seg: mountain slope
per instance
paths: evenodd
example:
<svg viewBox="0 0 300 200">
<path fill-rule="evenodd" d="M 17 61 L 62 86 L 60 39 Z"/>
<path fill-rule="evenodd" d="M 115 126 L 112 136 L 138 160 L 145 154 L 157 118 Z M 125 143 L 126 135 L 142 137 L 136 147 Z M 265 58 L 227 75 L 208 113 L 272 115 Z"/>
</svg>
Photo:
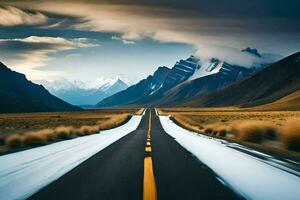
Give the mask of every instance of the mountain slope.
<svg viewBox="0 0 300 200">
<path fill-rule="evenodd" d="M 221 88 L 225 87 L 262 69 L 271 63 L 276 59 L 277 55 L 269 54 L 261 54 L 255 49 L 247 48 L 241 51 L 241 55 L 248 59 L 252 64 L 250 68 L 230 64 L 221 60 L 215 58 L 200 60 L 198 57 L 192 56 L 185 60 L 181 60 L 174 65 L 171 69 L 164 67 L 164 74 L 159 82 L 151 79 L 156 76 L 157 76 L 162 68 L 159 68 L 153 75 L 122 92 L 122 94 L 118 93 L 99 102 L 96 106 L 99 107 L 126 106 L 153 106 L 162 105 L 166 106 L 175 105 L 192 97 L 207 92 L 212 92 Z"/>
<path fill-rule="evenodd" d="M 224 87 L 246 77 L 247 77 L 256 72 L 254 68 L 249 69 L 242 67 L 238 66 L 234 66 L 224 62 L 216 61 L 215 59 L 214 63 L 218 63 L 219 68 L 217 72 L 212 74 L 195 79 L 189 80 L 182 83 L 173 88 L 163 95 L 164 96 L 153 104 L 158 105 L 174 106 L 183 101 L 185 101 L 190 98 L 203 93 L 211 92 Z"/>
<path fill-rule="evenodd" d="M 279 61 L 262 70 L 254 75 L 238 83 L 232 85 L 221 90 L 214 92 L 210 94 L 204 94 L 194 97 L 182 105 L 189 106 L 226 106 L 239 105 L 245 107 L 260 105 L 273 102 L 300 89 L 300 51 Z"/>
<path fill-rule="evenodd" d="M 35 84 L 27 80 L 24 74 L 19 73 L 11 70 L 0 62 L 0 113 L 15 112 L 25 112 L 48 111 L 69 111 L 80 110 L 80 108 L 73 106 L 54 96 L 49 93 L 43 86 Z"/>
<path fill-rule="evenodd" d="M 42 81 L 43 85 L 53 94 L 67 102 L 76 105 L 93 105 L 103 99 L 123 90 L 129 86 L 120 79 L 114 79 L 106 82 L 98 86 L 89 87 L 84 83 L 77 81 L 71 82 L 67 80 L 57 80 L 52 82 L 48 82 Z"/>
<path fill-rule="evenodd" d="M 148 96 L 155 91 L 159 89 L 160 85 L 164 82 L 169 73 L 170 69 L 166 67 L 159 67 L 156 71 L 152 76 L 148 76 L 147 78 L 142 80 L 136 84 L 127 88 L 127 89 L 113 95 L 99 102 L 96 106 L 97 107 L 103 107 L 122 106 L 127 105 L 133 102 L 146 96 Z"/>
<path fill-rule="evenodd" d="M 297 91 L 271 103 L 253 107 L 252 109 L 255 110 L 276 110 L 293 111 L 300 110 L 300 90 Z"/>
<path fill-rule="evenodd" d="M 126 89 L 128 88 L 128 86 L 125 82 L 118 78 L 118 79 L 112 82 L 106 84 L 100 87 L 98 90 L 104 91 L 107 95 L 108 96 L 110 96 L 116 93 Z M 99 99 L 98 100 L 99 102 Z"/>
<path fill-rule="evenodd" d="M 160 67 L 154 72 L 153 76 L 149 76 L 138 83 L 130 87 L 126 90 L 111 96 L 99 102 L 95 107 L 103 107 L 135 105 L 145 105 L 160 97 L 163 93 L 186 80 L 191 76 L 192 76 L 199 66 L 198 63 L 199 59 L 193 56 L 192 56 L 185 60 L 181 60 L 174 65 L 172 69 L 165 67 Z"/>
</svg>

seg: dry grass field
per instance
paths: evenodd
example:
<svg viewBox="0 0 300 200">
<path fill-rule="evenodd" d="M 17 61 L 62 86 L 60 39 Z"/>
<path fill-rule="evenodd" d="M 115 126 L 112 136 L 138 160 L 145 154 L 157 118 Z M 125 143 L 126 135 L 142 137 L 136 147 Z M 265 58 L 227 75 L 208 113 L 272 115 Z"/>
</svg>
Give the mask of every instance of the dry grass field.
<svg viewBox="0 0 300 200">
<path fill-rule="evenodd" d="M 0 152 L 4 152 L 11 149 L 21 148 L 25 148 L 33 146 L 37 146 L 51 143 L 59 140 L 70 139 L 75 137 L 98 133 L 102 130 L 109 129 L 120 125 L 128 120 L 132 114 L 141 115 L 144 109 L 103 109 L 99 110 L 89 110 L 77 112 L 61 112 L 27 113 L 5 114 L 0 114 Z"/>
<path fill-rule="evenodd" d="M 241 142 L 254 144 L 257 146 L 295 153 L 299 155 L 300 149 L 300 111 L 246 111 L 233 108 L 229 108 L 213 109 L 209 112 L 208 109 L 182 109 L 178 108 L 174 109 L 160 109 L 159 113 L 163 115 L 171 115 L 173 119 L 180 124 L 201 134 L 205 134 L 211 136 Z"/>
</svg>

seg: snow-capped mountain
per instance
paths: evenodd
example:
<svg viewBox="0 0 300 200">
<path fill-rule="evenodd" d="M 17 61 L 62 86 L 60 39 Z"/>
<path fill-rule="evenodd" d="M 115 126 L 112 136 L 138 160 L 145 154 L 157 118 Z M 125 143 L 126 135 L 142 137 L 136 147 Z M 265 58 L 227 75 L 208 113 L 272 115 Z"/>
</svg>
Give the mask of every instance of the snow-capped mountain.
<svg viewBox="0 0 300 200">
<path fill-rule="evenodd" d="M 41 85 L 42 84 L 53 94 L 72 104 L 77 105 L 92 105 L 96 104 L 99 100 L 103 99 L 127 88 L 129 86 L 125 82 L 118 78 L 110 79 L 105 79 L 101 78 L 93 82 L 71 81 L 65 79 L 61 79 L 49 82 L 50 81 L 41 81 Z"/>
<path fill-rule="evenodd" d="M 224 73 L 222 74 L 230 73 L 232 66 L 238 66 L 234 64 L 229 64 L 228 62 L 219 60 L 220 59 L 215 58 L 211 58 L 211 59 L 203 61 L 199 60 L 198 64 L 199 66 L 195 72 L 190 78 L 189 76 L 189 80 L 192 80 L 200 78 L 206 76 L 218 73 Z M 248 47 L 240 51 L 243 52 L 241 53 L 247 54 L 255 58 L 251 67 L 244 67 L 246 68 L 253 69 L 256 71 L 258 71 L 271 64 L 283 58 L 282 57 L 282 56 L 277 54 L 267 53 L 260 53 L 257 49 Z"/>
<path fill-rule="evenodd" d="M 127 89 L 100 101 L 96 106 L 99 107 L 104 107 L 119 106 L 131 104 L 143 104 L 147 102 L 157 98 L 157 96 L 162 94 L 172 88 L 186 80 L 192 75 L 194 74 L 195 70 L 199 67 L 197 63 L 199 61 L 196 57 L 192 56 L 185 60 L 181 60 L 176 63 L 173 68 L 160 67 L 155 71 L 153 75 L 148 76 L 147 78 L 142 80 L 136 84 L 128 88 Z"/>
<path fill-rule="evenodd" d="M 265 104 L 266 108 L 272 110 L 295 110 L 299 109 L 299 97 L 296 92 L 300 90 L 300 52 L 297 52 L 278 61 L 265 68 L 252 76 L 246 78 L 225 88 L 209 93 L 197 95 L 185 102 L 184 105 L 189 106 L 199 106 L 203 107 L 208 106 L 216 107 L 221 106 L 237 106 L 248 107 L 261 105 Z"/>
<path fill-rule="evenodd" d="M 239 66 L 231 65 L 230 64 L 216 59 L 212 59 L 207 65 L 202 65 L 199 70 L 194 73 L 188 80 L 182 83 L 171 89 L 164 94 L 162 98 L 157 101 L 153 102 L 154 104 L 159 105 L 167 105 L 169 106 L 178 104 L 178 103 L 197 95 L 208 92 L 212 92 L 219 89 L 223 88 L 244 78 L 249 76 L 257 72 L 259 70 L 256 68 L 247 68 Z"/>
<path fill-rule="evenodd" d="M 171 69 L 166 67 L 159 67 L 157 71 L 152 75 L 123 91 L 104 99 L 97 104 L 97 107 L 128 106 L 129 105 L 161 105 L 162 103 L 166 105 L 175 103 L 175 101 L 183 100 L 185 98 L 189 98 L 202 92 L 210 92 L 219 89 L 257 72 L 273 62 L 272 59 L 276 60 L 275 56 L 273 56 L 270 62 L 266 57 L 266 54 L 260 54 L 256 49 L 246 48 L 247 49 L 240 51 L 245 54 L 250 54 L 250 57 L 255 57 L 253 66 L 249 67 L 238 66 L 230 64 L 227 62 L 214 58 L 204 60 L 192 55 L 187 59 L 178 61 Z"/>
<path fill-rule="evenodd" d="M 227 70 L 229 70 L 225 67 L 228 65 L 223 62 L 220 62 L 216 59 L 212 59 L 208 62 L 205 62 L 205 63 L 201 65 L 199 63 L 199 66 L 197 70 L 196 70 L 192 76 L 190 76 L 188 80 L 198 79 L 199 78 L 210 75 L 218 73 L 222 70 L 226 73 Z"/>
</svg>

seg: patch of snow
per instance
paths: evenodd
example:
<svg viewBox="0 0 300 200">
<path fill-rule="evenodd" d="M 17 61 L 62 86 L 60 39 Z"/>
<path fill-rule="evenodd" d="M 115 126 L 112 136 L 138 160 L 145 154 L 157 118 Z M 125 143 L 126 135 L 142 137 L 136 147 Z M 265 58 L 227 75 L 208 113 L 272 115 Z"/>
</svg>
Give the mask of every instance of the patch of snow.
<svg viewBox="0 0 300 200">
<path fill-rule="evenodd" d="M 219 140 L 215 140 L 203 135 L 199 135 L 197 134 L 182 128 L 175 124 L 166 116 L 159 116 L 163 129 L 177 141 L 182 146 L 189 151 L 216 173 L 219 178 L 235 191 L 247 199 L 263 200 L 267 199 L 278 200 L 298 200 L 300 196 L 300 179 L 299 177 L 270 165 L 250 155 L 226 146 L 227 145 Z"/>
<path fill-rule="evenodd" d="M 154 90 L 156 86 L 156 84 L 153 84 L 151 87 L 152 90 Z"/>
<path fill-rule="evenodd" d="M 153 95 L 156 91 L 155 90 L 151 92 L 150 92 L 149 96 Z"/>
<path fill-rule="evenodd" d="M 42 81 L 44 80 L 36 81 L 40 84 L 44 85 L 47 89 L 51 91 L 68 90 L 76 89 L 89 90 L 95 90 L 100 88 L 103 90 L 104 90 L 110 87 L 116 83 L 120 78 L 119 77 L 111 78 L 107 78 L 101 77 L 93 81 L 88 81 L 86 82 L 78 80 L 70 80 L 63 78 L 51 81 Z"/>
<path fill-rule="evenodd" d="M 119 127 L 109 130 L 103 131 L 99 134 L 90 135 L 90 136 L 79 137 L 75 139 L 63 141 L 40 147 L 6 155 L 0 157 L 0 199 L 26 199 L 39 190 L 62 176 L 95 154 L 136 129 L 140 123 L 142 116 L 133 116 L 127 123 Z"/>
<path fill-rule="evenodd" d="M 168 77 L 175 81 L 177 81 L 177 78 L 172 76 L 170 76 Z"/>
<path fill-rule="evenodd" d="M 231 72 L 233 70 L 223 67 L 222 70 L 229 72 Z"/>
<path fill-rule="evenodd" d="M 175 75 L 179 77 L 181 79 L 185 78 L 186 77 L 182 75 L 176 72 L 175 71 Z"/>
<path fill-rule="evenodd" d="M 206 62 L 204 63 L 203 63 L 199 69 L 194 72 L 194 74 L 187 80 L 192 80 L 196 79 L 210 75 L 215 74 L 219 72 L 223 65 L 223 62 L 221 62 L 216 65 L 216 63 L 215 62 L 211 63 L 213 62 Z"/>
<path fill-rule="evenodd" d="M 108 79 L 100 78 L 98 79 L 94 82 L 89 83 L 87 86 L 87 87 L 94 88 L 101 88 L 99 89 L 105 91 L 107 90 L 112 86 L 119 81 L 119 77 L 115 77 L 115 78 Z"/>
<path fill-rule="evenodd" d="M 176 69 L 180 71 L 187 72 L 185 73 L 190 73 L 194 71 L 192 70 L 188 70 L 184 69 L 181 67 L 182 68 L 178 67 Z"/>
<path fill-rule="evenodd" d="M 155 93 L 165 85 L 163 84 L 161 84 L 158 88 L 154 90 L 149 94 L 150 96 L 154 94 Z"/>
<path fill-rule="evenodd" d="M 197 64 L 197 62 L 189 61 L 190 60 L 185 60 L 185 62 L 189 63 L 196 66 Z"/>
<path fill-rule="evenodd" d="M 192 67 L 184 64 L 184 63 L 181 63 L 174 65 L 179 67 L 182 66 L 183 66 L 193 71 L 195 69 Z"/>
</svg>

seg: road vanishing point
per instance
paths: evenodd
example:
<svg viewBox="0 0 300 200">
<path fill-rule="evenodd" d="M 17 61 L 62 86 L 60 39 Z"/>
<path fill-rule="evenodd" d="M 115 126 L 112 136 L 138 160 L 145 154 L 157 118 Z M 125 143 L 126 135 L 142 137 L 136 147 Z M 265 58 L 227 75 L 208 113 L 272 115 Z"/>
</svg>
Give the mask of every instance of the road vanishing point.
<svg viewBox="0 0 300 200">
<path fill-rule="evenodd" d="M 222 183 L 210 169 L 181 146 L 169 135 L 164 131 L 158 117 L 153 109 L 147 109 L 137 129 L 96 154 L 55 181 L 45 187 L 33 195 L 28 199 L 58 200 L 75 199 L 86 200 L 100 199 L 109 200 L 142 200 L 153 200 L 160 199 L 164 200 L 189 199 L 240 199 L 241 197 L 236 194 Z"/>
</svg>

